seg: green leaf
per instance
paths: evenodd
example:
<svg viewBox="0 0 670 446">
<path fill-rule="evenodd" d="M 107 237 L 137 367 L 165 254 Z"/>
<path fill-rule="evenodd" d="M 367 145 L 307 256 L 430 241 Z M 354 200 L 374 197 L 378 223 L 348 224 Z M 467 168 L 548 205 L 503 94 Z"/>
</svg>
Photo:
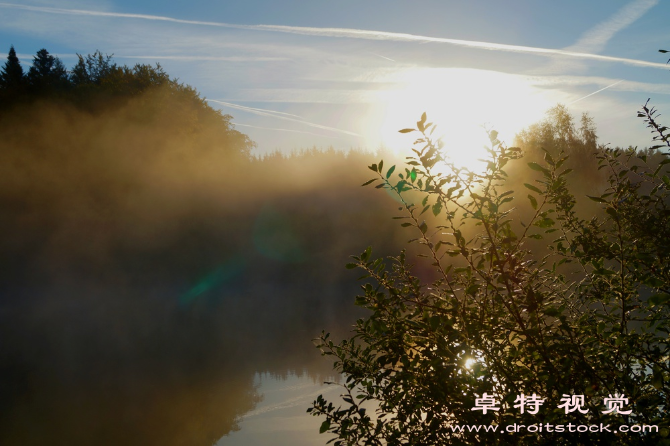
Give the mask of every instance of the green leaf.
<svg viewBox="0 0 670 446">
<path fill-rule="evenodd" d="M 372 247 L 370 246 L 368 246 L 365 251 L 361 254 L 360 259 L 364 262 L 368 261 L 370 257 Z"/>
<path fill-rule="evenodd" d="M 529 194 L 528 193 L 528 197 L 530 201 L 531 205 L 532 206 L 534 210 L 537 210 L 538 205 L 537 201 L 535 197 Z"/>
<path fill-rule="evenodd" d="M 549 153 L 550 152 L 545 152 L 544 156 L 544 160 L 549 164 L 553 166 L 555 165 L 555 162 Z"/>
<path fill-rule="evenodd" d="M 320 434 L 324 433 L 330 429 L 330 420 L 325 420 L 321 425 L 319 431 Z"/>
<path fill-rule="evenodd" d="M 369 180 L 361 185 L 362 186 L 366 186 L 378 180 L 378 178 L 374 178 L 370 180 Z"/>
<path fill-rule="evenodd" d="M 548 228 L 554 225 L 556 223 L 551 218 L 545 217 L 540 220 L 534 223 L 534 225 L 539 227 L 542 228 Z"/>
<path fill-rule="evenodd" d="M 529 189 L 537 193 L 542 193 L 540 189 L 528 183 L 524 183 L 524 186 Z"/>
<path fill-rule="evenodd" d="M 616 220 L 618 217 L 617 211 L 612 207 L 607 207 L 606 212 L 609 215 Z"/>
<path fill-rule="evenodd" d="M 441 213 L 442 205 L 440 201 L 437 201 L 432 207 L 432 211 L 434 215 L 435 216 L 439 215 L 440 211 Z"/>
<path fill-rule="evenodd" d="M 534 162 L 531 162 L 527 164 L 532 170 L 539 171 L 544 173 L 547 175 L 551 174 L 550 173 L 549 170 Z"/>
<path fill-rule="evenodd" d="M 601 203 L 606 203 L 608 202 L 604 199 L 600 197 L 591 196 L 587 195 L 588 198 L 594 201 Z"/>
<path fill-rule="evenodd" d="M 658 293 L 653 295 L 648 299 L 648 303 L 654 306 L 662 305 L 668 303 L 670 300 L 670 295 L 666 293 Z"/>
<path fill-rule="evenodd" d="M 377 164 L 373 164 L 367 167 L 369 168 L 369 169 L 375 172 L 379 171 L 377 169 Z"/>
<path fill-rule="evenodd" d="M 358 265 L 354 263 L 347 263 L 345 266 L 346 269 L 353 269 L 357 267 Z"/>
<path fill-rule="evenodd" d="M 390 178 L 390 177 L 394 171 L 396 167 L 394 164 L 387 172 L 386 177 L 387 179 Z"/>
<path fill-rule="evenodd" d="M 423 235 L 424 234 L 425 234 L 428 228 L 426 223 L 424 220 L 419 226 L 419 228 Z"/>
</svg>

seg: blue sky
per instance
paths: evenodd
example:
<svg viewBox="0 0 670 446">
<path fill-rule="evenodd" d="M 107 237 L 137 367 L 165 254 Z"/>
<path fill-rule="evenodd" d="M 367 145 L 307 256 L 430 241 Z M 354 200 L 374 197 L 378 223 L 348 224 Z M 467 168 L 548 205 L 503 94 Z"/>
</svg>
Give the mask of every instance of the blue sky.
<svg viewBox="0 0 670 446">
<path fill-rule="evenodd" d="M 449 146 L 468 152 L 485 137 L 481 126 L 496 128 L 507 141 L 522 127 L 539 118 L 546 109 L 561 101 L 576 115 L 588 110 L 595 118 L 602 144 L 649 146 L 648 130 L 635 114 L 648 97 L 661 112 L 670 113 L 670 66 L 657 50 L 670 47 L 670 3 L 664 0 L 550 1 L 525 0 L 417 1 L 376 0 L 352 1 L 192 1 L 186 2 L 136 1 L 30 0 L 13 3 L 0 3 L 0 50 L 7 51 L 13 43 L 25 68 L 29 65 L 33 54 L 43 47 L 62 58 L 69 68 L 75 61 L 75 53 L 88 54 L 98 49 L 125 64 L 160 62 L 171 75 L 198 89 L 211 105 L 234 116 L 234 124 L 258 143 L 258 153 L 314 146 L 378 148 L 381 144 L 396 149 L 411 143 L 396 130 L 412 125 L 424 110 L 437 123 Z"/>
</svg>

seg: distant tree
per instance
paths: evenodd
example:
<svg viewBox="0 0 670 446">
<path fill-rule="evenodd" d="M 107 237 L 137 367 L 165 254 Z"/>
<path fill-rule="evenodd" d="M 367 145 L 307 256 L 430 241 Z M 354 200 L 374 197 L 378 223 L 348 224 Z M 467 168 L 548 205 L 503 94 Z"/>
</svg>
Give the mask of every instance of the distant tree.
<svg viewBox="0 0 670 446">
<path fill-rule="evenodd" d="M 7 59 L 0 73 L 0 88 L 11 89 L 20 88 L 24 83 L 24 74 L 23 69 L 17 56 L 13 44 L 10 48 Z"/>
<path fill-rule="evenodd" d="M 84 56 L 77 54 L 78 60 L 76 64 L 71 71 L 69 78 L 72 84 L 76 86 L 86 84 L 94 84 L 98 85 L 117 68 L 116 64 L 111 62 L 112 56 L 108 55 L 103 55 L 98 49 L 95 53 Z"/>
<path fill-rule="evenodd" d="M 33 58 L 33 64 L 29 70 L 27 76 L 30 87 L 33 92 L 38 93 L 52 92 L 56 90 L 60 89 L 69 85 L 67 71 L 64 65 L 60 59 L 52 55 L 45 49 L 40 49 Z"/>
<path fill-rule="evenodd" d="M 586 180 L 590 183 L 595 183 L 601 180 L 600 175 L 594 174 L 597 170 L 597 159 L 595 155 L 599 152 L 597 130 L 593 118 L 587 113 L 582 114 L 578 128 L 574 118 L 565 105 L 558 104 L 547 111 L 545 119 L 532 125 L 518 133 L 515 137 L 514 144 L 522 149 L 528 160 L 539 161 L 543 159 L 545 151 L 554 156 L 563 153 L 569 157 L 568 164 L 576 173 L 581 180 Z"/>
</svg>

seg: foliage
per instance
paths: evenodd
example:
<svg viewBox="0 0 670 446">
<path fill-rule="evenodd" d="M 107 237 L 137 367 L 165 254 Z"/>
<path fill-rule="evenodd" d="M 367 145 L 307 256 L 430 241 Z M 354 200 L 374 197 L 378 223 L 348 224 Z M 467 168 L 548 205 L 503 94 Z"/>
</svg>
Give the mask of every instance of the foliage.
<svg viewBox="0 0 670 446">
<path fill-rule="evenodd" d="M 565 105 L 558 104 L 547 111 L 545 119 L 528 127 L 515 136 L 514 145 L 520 147 L 524 152 L 529 161 L 541 161 L 546 150 L 555 158 L 560 152 L 569 156 L 568 165 L 581 177 L 592 179 L 593 173 L 598 167 L 593 156 L 594 152 L 598 151 L 596 127 L 593 118 L 587 113 L 583 113 L 579 120 L 579 127 Z"/>
<path fill-rule="evenodd" d="M 544 161 L 527 163 L 537 179 L 527 181 L 521 190 L 509 190 L 508 163 L 523 156 L 521 149 L 505 147 L 492 130 L 487 171 L 479 174 L 453 164 L 431 135 L 434 127 L 423 114 L 415 129 L 403 129 L 403 134 L 418 131 L 417 147 L 404 169 L 393 166 L 384 171 L 383 161 L 368 167 L 378 175 L 366 183 L 395 193 L 402 202 L 403 215 L 395 217 L 417 235 L 413 242 L 421 245 L 434 274 L 429 286 L 417 277 L 404 252 L 387 260 L 372 257 L 370 247 L 346 267 L 363 269 L 367 280 L 355 302 L 370 311 L 369 316 L 357 321 L 353 337 L 336 344 L 324 332 L 317 342 L 323 354 L 335 357 L 334 369 L 346 378 L 342 406 L 318 397 L 308 412 L 325 418 L 320 431 L 333 433 L 335 445 L 552 444 L 669 444 L 667 410 L 670 405 L 670 258 L 670 181 L 667 175 L 668 153 L 655 169 L 646 164 L 646 156 L 637 152 L 608 149 L 598 152 L 599 168 L 607 172 L 608 188 L 600 195 L 581 198 L 569 192 L 566 148 L 544 153 Z M 568 425 L 659 425 L 660 433 L 567 433 Z M 514 423 L 526 425 L 565 425 L 566 431 L 499 433 Z M 604 414 L 605 398 L 618 395 L 627 397 L 629 414 Z M 537 414 L 520 411 L 515 405 L 520 394 L 545 399 Z M 646 107 L 640 112 L 659 139 L 667 144 L 666 129 L 656 123 L 654 111 Z M 559 408 L 565 396 L 584 395 L 586 413 Z M 473 410 L 483 394 L 494 395 L 501 410 L 484 412 Z M 587 200 L 594 216 L 584 219 L 575 213 L 575 203 Z M 499 431 L 457 431 L 459 425 L 498 425 Z M 530 217 L 524 221 L 522 209 L 530 207 Z"/>
</svg>

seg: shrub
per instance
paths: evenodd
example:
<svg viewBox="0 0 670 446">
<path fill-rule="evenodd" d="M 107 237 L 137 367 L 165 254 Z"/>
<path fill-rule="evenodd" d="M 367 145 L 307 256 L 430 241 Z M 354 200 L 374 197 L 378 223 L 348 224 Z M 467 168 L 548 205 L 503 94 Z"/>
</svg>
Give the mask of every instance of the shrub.
<svg viewBox="0 0 670 446">
<path fill-rule="evenodd" d="M 599 169 L 607 170 L 608 187 L 601 195 L 582 197 L 569 191 L 565 152 L 545 154 L 544 162 L 529 162 L 529 179 L 522 190 L 508 190 L 507 166 L 523 158 L 520 149 L 503 145 L 494 130 L 489 133 L 491 143 L 485 173 L 474 172 L 451 163 L 424 114 L 415 128 L 400 131 L 420 133 L 406 167 L 384 169 L 383 161 L 368 167 L 377 175 L 368 183 L 395 193 L 402 203 L 401 224 L 414 232 L 421 247 L 434 275 L 428 284 L 417 277 L 404 252 L 390 259 L 373 258 L 370 247 L 346 266 L 364 270 L 362 292 L 355 303 L 369 310 L 369 316 L 357 321 L 351 338 L 335 344 L 325 332 L 316 342 L 324 355 L 334 356 L 334 369 L 343 375 L 342 403 L 328 402 L 320 395 L 307 411 L 324 418 L 320 431 L 334 434 L 334 445 L 551 444 L 668 444 L 670 395 L 670 208 L 667 152 L 657 166 L 648 164 L 646 156 L 633 150 L 603 149 L 598 152 Z M 645 106 L 640 113 L 661 143 L 670 146 L 665 128 L 657 124 L 654 110 Z M 620 425 L 657 425 L 658 432 L 616 432 Z M 574 210 L 577 201 L 589 202 L 592 216 L 584 218 Z M 608 426 L 612 432 L 576 432 L 579 426 Z M 532 405 L 533 398 L 544 400 L 540 406 Z M 488 402 L 499 409 L 483 410 Z"/>
</svg>

